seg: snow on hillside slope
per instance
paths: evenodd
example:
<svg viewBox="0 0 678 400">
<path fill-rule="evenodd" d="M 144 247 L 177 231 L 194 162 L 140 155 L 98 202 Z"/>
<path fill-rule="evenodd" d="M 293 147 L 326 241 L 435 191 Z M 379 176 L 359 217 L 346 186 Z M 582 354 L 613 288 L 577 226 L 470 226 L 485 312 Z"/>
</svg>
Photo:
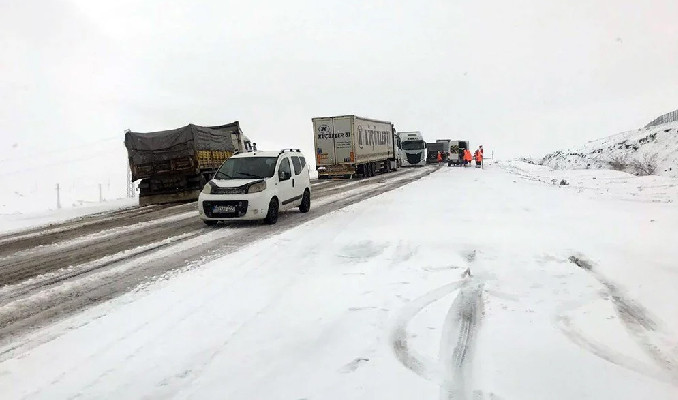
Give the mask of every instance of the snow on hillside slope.
<svg viewBox="0 0 678 400">
<path fill-rule="evenodd" d="M 654 174 L 678 177 L 678 120 L 660 125 L 643 128 L 592 141 L 580 147 L 551 153 L 545 156 L 539 163 L 555 169 L 615 169 L 640 175 L 647 175 L 649 171 L 642 171 L 649 165 L 657 165 Z"/>
<path fill-rule="evenodd" d="M 648 176 L 636 176 L 622 171 L 589 169 L 583 170 L 562 169 L 554 170 L 546 166 L 532 164 L 517 160 L 497 161 L 495 165 L 518 177 L 532 181 L 555 185 L 564 190 L 572 190 L 591 197 L 613 199 L 646 203 L 672 203 L 678 201 L 678 178 L 654 175 Z"/>
<path fill-rule="evenodd" d="M 678 317 L 675 306 L 678 301 L 678 248 L 668 241 L 678 222 L 675 204 L 626 201 L 549 183 L 562 175 L 545 167 L 513 164 L 513 168 L 445 168 L 411 184 L 329 214 L 204 265 L 165 277 L 150 285 L 42 329 L 0 348 L 0 392 L 3 398 L 35 398 L 312 399 L 520 399 L 676 400 L 678 393 Z M 615 183 L 617 190 L 637 191 L 635 182 Z M 600 181 L 612 171 L 590 171 Z"/>
</svg>

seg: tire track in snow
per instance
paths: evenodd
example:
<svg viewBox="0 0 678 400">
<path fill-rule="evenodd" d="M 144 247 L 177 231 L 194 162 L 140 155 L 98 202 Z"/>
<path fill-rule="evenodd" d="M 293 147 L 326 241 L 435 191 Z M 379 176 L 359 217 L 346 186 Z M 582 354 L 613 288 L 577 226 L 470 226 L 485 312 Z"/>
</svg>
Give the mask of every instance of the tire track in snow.
<svg viewBox="0 0 678 400">
<path fill-rule="evenodd" d="M 414 349 L 410 348 L 407 338 L 407 327 L 410 321 L 420 312 L 430 304 L 443 298 L 459 288 L 465 283 L 464 279 L 459 281 L 453 282 L 433 290 L 416 299 L 412 300 L 403 307 L 392 330 L 390 340 L 392 348 L 397 359 L 407 368 L 416 374 L 425 379 L 438 383 L 442 382 L 444 378 L 443 372 L 438 362 L 423 355 L 417 353 Z"/>
<path fill-rule="evenodd" d="M 463 285 L 448 312 L 443 329 L 440 347 L 440 361 L 444 369 L 444 374 L 446 378 L 441 385 L 440 399 L 446 400 L 457 399 L 467 399 L 470 393 L 467 384 L 472 382 L 470 368 L 472 364 L 472 360 L 475 341 L 475 336 L 482 311 L 482 296 L 484 284 L 472 280 Z"/>
<path fill-rule="evenodd" d="M 404 366 L 423 378 L 440 384 L 440 399 L 464 399 L 477 398 L 479 391 L 469 393 L 469 385 L 471 378 L 472 359 L 478 325 L 482 311 L 484 283 L 478 281 L 470 275 L 470 270 L 465 270 L 462 280 L 448 284 L 433 290 L 418 298 L 411 301 L 403 308 L 391 333 L 391 345 L 396 357 Z M 407 327 L 410 321 L 427 306 L 449 295 L 458 289 L 459 291 L 448 311 L 443 326 L 438 360 L 434 360 L 416 352 L 407 342 Z"/>
<path fill-rule="evenodd" d="M 329 213 L 399 187 L 434 172 L 437 168 L 425 168 L 410 172 L 389 174 L 395 178 L 385 186 L 374 185 L 372 190 L 365 192 L 356 188 L 352 191 L 346 190 L 343 198 L 338 198 L 329 204 L 318 206 L 317 201 L 312 203 L 312 211 L 305 214 L 291 212 L 283 214 L 275 226 L 265 226 L 255 223 L 234 224 L 215 228 L 205 228 L 199 222 L 195 228 L 202 233 L 190 239 L 183 240 L 165 249 L 157 249 L 144 255 L 132 257 L 77 276 L 69 276 L 76 270 L 81 269 L 79 265 L 35 278 L 7 287 L 0 292 L 6 303 L 31 297 L 40 301 L 29 308 L 30 313 L 9 316 L 14 321 L 0 330 L 0 361 L 60 336 L 64 330 L 45 337 L 22 336 L 29 330 L 40 327 L 83 309 L 105 301 L 142 285 L 152 277 L 163 277 L 173 271 L 196 268 L 205 263 L 239 250 L 252 243 L 275 235 Z M 324 198 L 329 192 L 314 193 L 315 198 Z M 22 291 L 30 286 L 30 291 Z M 168 240 L 174 240 L 171 234 Z M 182 205 L 172 210 L 181 209 Z M 62 279 L 61 275 L 69 275 Z"/>
<path fill-rule="evenodd" d="M 644 363 L 615 351 L 604 345 L 588 338 L 573 326 L 570 318 L 564 315 L 558 316 L 559 328 L 571 341 L 601 358 L 612 363 L 658 380 L 678 385 L 678 359 L 671 356 L 671 351 L 664 348 L 666 345 L 660 336 L 664 333 L 667 337 L 671 336 L 664 332 L 657 321 L 644 306 L 626 297 L 619 288 L 608 280 L 601 274 L 594 270 L 592 263 L 583 257 L 574 255 L 567 258 L 570 262 L 592 275 L 600 284 L 604 286 L 615 311 L 629 335 L 650 358 L 657 368 L 649 367 Z"/>
</svg>

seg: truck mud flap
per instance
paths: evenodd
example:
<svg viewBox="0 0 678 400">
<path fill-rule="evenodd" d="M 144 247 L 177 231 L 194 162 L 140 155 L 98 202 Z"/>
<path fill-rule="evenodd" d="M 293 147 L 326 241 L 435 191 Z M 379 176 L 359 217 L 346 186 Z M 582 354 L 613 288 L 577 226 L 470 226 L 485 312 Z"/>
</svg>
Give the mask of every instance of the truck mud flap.
<svg viewBox="0 0 678 400">
<path fill-rule="evenodd" d="M 196 201 L 200 193 L 200 190 L 195 190 L 191 191 L 187 191 L 176 193 L 147 195 L 139 197 L 139 205 L 141 206 L 157 204 L 175 203 Z"/>
</svg>

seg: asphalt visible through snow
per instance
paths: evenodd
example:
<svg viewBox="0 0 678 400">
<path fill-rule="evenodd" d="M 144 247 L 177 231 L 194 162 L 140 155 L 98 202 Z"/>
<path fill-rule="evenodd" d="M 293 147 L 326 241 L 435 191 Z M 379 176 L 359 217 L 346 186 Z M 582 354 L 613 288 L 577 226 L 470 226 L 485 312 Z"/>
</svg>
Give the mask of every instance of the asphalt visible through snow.
<svg viewBox="0 0 678 400">
<path fill-rule="evenodd" d="M 206 227 L 198 217 L 195 203 L 138 207 L 97 214 L 45 227 L 34 228 L 0 237 L 0 344 L 6 343 L 22 333 L 115 297 L 168 272 L 187 267 L 196 267 L 203 263 L 240 249 L 245 246 L 349 205 L 402 186 L 436 171 L 436 166 L 403 170 L 362 180 L 313 181 L 311 211 L 305 214 L 295 211 L 282 213 L 276 225 L 271 226 L 246 222 Z"/>
</svg>

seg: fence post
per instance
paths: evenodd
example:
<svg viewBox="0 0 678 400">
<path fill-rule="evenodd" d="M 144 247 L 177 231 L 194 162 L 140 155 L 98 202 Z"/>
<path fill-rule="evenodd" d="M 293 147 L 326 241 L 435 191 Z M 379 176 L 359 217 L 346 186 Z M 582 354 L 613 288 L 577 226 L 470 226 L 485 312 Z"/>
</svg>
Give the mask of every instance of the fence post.
<svg viewBox="0 0 678 400">
<path fill-rule="evenodd" d="M 56 185 L 57 204 L 57 209 L 61 209 L 60 194 L 60 186 L 58 182 Z"/>
</svg>

